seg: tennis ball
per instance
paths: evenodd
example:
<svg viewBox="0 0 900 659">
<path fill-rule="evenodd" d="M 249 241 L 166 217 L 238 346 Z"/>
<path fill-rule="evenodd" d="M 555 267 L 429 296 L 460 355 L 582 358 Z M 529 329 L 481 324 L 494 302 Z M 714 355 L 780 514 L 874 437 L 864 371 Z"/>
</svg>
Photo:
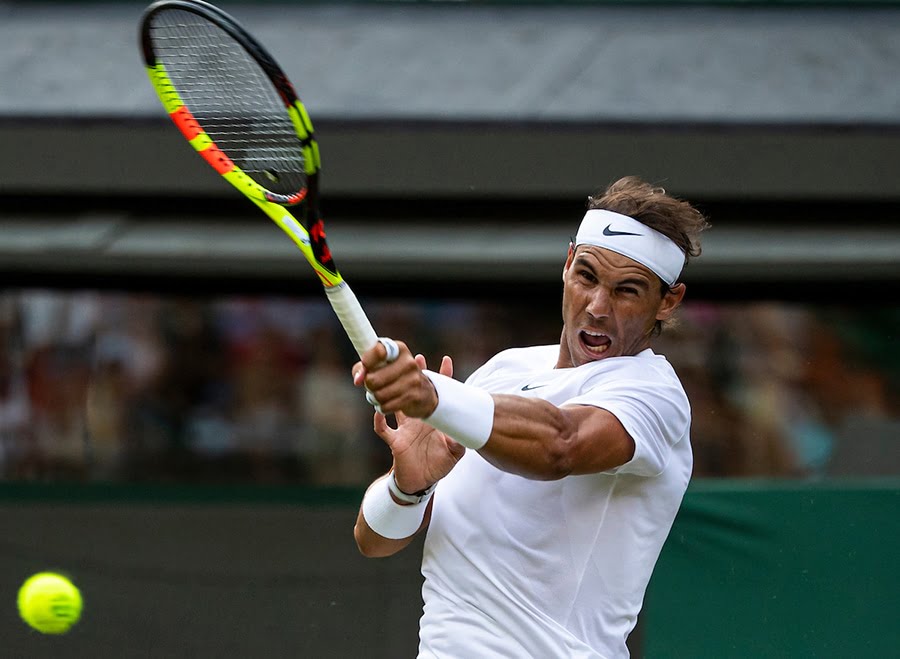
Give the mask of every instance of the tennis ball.
<svg viewBox="0 0 900 659">
<path fill-rule="evenodd" d="M 64 634 L 79 620 L 82 609 L 82 598 L 79 590 L 66 576 L 51 572 L 41 572 L 29 577 L 20 588 L 18 594 L 18 609 L 21 617 L 31 627 L 44 634 Z"/>
</svg>

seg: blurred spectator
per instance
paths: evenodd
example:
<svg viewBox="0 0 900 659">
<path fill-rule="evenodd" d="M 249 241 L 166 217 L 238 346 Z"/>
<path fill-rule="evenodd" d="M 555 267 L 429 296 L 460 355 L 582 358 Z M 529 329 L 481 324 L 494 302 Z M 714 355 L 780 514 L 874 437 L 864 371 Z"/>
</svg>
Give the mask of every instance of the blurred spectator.
<svg viewBox="0 0 900 659">
<path fill-rule="evenodd" d="M 21 342 L 20 318 L 16 301 L 10 294 L 0 296 L 0 476 L 14 477 L 18 475 L 15 471 L 16 466 L 23 462 L 22 456 L 32 444 L 32 437 L 29 431 L 29 424 L 31 413 L 25 374 L 23 369 L 24 351 Z"/>
<path fill-rule="evenodd" d="M 692 441 L 694 452 L 694 474 L 698 477 L 723 476 L 742 477 L 765 476 L 778 477 L 799 475 L 801 471 L 798 459 L 781 427 L 756 410 L 748 409 L 747 402 L 753 398 L 742 393 L 751 384 L 741 369 L 742 344 L 746 349 L 749 340 L 733 327 L 733 323 L 744 324 L 745 307 L 735 312 L 723 306 L 697 303 L 686 306 L 675 326 L 666 329 L 661 337 L 660 352 L 666 355 L 681 376 L 693 410 Z"/>
<path fill-rule="evenodd" d="M 360 486 L 384 469 L 384 452 L 371 429 L 371 411 L 347 376 L 356 356 L 325 301 L 256 296 L 211 299 L 114 293 L 25 290 L 0 294 L 0 474 L 7 479 L 80 479 L 165 481 L 280 482 Z M 718 304 L 696 302 L 685 304 L 677 324 L 664 332 L 659 345 L 681 375 L 694 409 L 695 476 L 819 477 L 900 474 L 899 351 L 895 350 L 898 309 L 841 309 L 777 303 Z M 555 315 L 537 316 L 529 305 L 455 301 L 375 301 L 365 305 L 380 333 L 412 337 L 434 367 L 442 355 L 492 355 L 500 346 L 557 342 Z M 457 360 L 456 377 L 467 377 L 473 364 Z"/>
<path fill-rule="evenodd" d="M 87 433 L 84 404 L 90 375 L 89 356 L 99 310 L 96 297 L 88 292 L 65 293 L 50 291 L 33 291 L 21 297 L 19 304 L 25 372 L 30 410 L 29 429 L 18 470 L 29 477 L 43 479 L 86 478 L 88 470 Z"/>
<path fill-rule="evenodd" d="M 900 474 L 900 356 L 897 347 L 897 330 L 900 326 L 900 311 L 894 309 L 872 310 L 863 317 L 845 310 L 822 315 L 813 335 L 809 352 L 810 367 L 807 385 L 811 395 L 837 435 L 832 458 L 826 466 L 827 476 L 886 476 Z"/>
<path fill-rule="evenodd" d="M 240 352 L 232 354 L 231 374 L 234 390 L 231 419 L 233 423 L 235 442 L 239 452 L 249 462 L 253 479 L 259 481 L 296 480 L 305 470 L 297 450 L 300 439 L 299 420 L 294 408 L 293 389 L 302 369 L 297 346 L 275 327 L 267 325 L 260 328 L 253 340 L 241 346 Z"/>
<path fill-rule="evenodd" d="M 156 316 L 154 330 L 159 338 L 160 357 L 153 372 L 149 374 L 146 385 L 136 392 L 128 418 L 129 435 L 124 439 L 127 447 L 129 477 L 137 480 L 180 479 L 189 476 L 192 465 L 188 431 L 191 419 L 197 412 L 214 403 L 217 390 L 225 381 L 224 363 L 218 335 L 212 328 L 207 306 L 195 299 L 175 298 L 162 303 Z"/>
<path fill-rule="evenodd" d="M 786 449 L 792 453 L 800 473 L 815 476 L 821 474 L 831 455 L 834 441 L 833 430 L 824 421 L 821 410 L 814 403 L 806 386 L 808 362 L 808 341 L 814 320 L 807 311 L 790 306 L 767 303 L 752 305 L 735 313 L 741 322 L 732 322 L 732 330 L 738 341 L 735 355 L 739 362 L 739 377 L 733 390 L 735 400 L 751 422 L 765 431 L 782 438 Z"/>
<path fill-rule="evenodd" d="M 305 422 L 305 431 L 299 446 L 309 466 L 312 482 L 320 484 L 356 485 L 364 482 L 376 469 L 377 441 L 372 432 L 372 409 L 347 377 L 348 361 L 336 345 L 336 340 L 345 341 L 343 336 L 330 329 L 320 329 L 309 337 L 310 361 L 306 370 L 296 384 L 298 407 Z"/>
</svg>

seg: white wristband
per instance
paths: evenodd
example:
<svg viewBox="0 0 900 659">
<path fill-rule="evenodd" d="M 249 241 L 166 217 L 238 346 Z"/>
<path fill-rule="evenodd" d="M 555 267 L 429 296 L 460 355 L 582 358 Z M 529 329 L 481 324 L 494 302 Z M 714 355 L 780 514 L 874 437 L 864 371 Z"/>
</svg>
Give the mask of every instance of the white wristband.
<svg viewBox="0 0 900 659">
<path fill-rule="evenodd" d="M 392 498 L 389 487 L 388 479 L 393 479 L 392 473 L 373 483 L 365 494 L 362 504 L 363 517 L 370 528 L 384 538 L 399 540 L 412 536 L 417 532 L 423 521 L 429 497 L 420 503 L 412 505 L 400 505 Z"/>
<path fill-rule="evenodd" d="M 465 447 L 477 450 L 483 447 L 490 437 L 494 420 L 494 400 L 488 392 L 435 372 L 424 370 L 425 375 L 432 381 L 438 396 L 438 404 L 432 415 L 423 421 L 443 432 Z"/>
</svg>

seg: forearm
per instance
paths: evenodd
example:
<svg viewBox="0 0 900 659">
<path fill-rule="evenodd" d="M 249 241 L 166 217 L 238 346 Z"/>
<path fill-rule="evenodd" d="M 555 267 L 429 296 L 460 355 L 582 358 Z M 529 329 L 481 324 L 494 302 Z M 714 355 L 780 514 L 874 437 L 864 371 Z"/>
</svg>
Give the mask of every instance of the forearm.
<svg viewBox="0 0 900 659">
<path fill-rule="evenodd" d="M 564 477 L 572 473 L 576 454 L 574 450 L 578 430 L 575 422 L 567 411 L 543 400 L 510 395 L 492 395 L 494 401 L 493 424 L 488 442 L 478 451 L 484 458 L 502 470 L 538 480 L 552 480 Z"/>
<path fill-rule="evenodd" d="M 406 505 L 392 497 L 384 486 L 386 478 L 393 478 L 390 473 L 372 483 L 367 491 L 359 511 L 354 529 L 354 535 L 359 551 L 365 556 L 374 558 L 391 556 L 409 545 L 417 534 L 428 525 L 430 519 L 432 499 L 413 505 Z"/>
<path fill-rule="evenodd" d="M 379 558 L 391 556 L 407 547 L 416 536 L 418 532 L 406 538 L 397 540 L 385 538 L 373 531 L 366 521 L 360 509 L 354 529 L 354 537 L 360 553 L 369 558 Z M 423 525 L 419 530 L 428 524 L 423 519 Z"/>
<path fill-rule="evenodd" d="M 571 475 L 595 473 L 609 470 L 631 461 L 635 450 L 634 441 L 616 417 L 604 409 L 585 405 L 558 407 L 544 400 L 510 395 L 493 395 L 494 405 L 493 425 L 489 439 L 479 452 L 486 459 L 500 469 L 534 479 L 551 480 Z"/>
<path fill-rule="evenodd" d="M 468 448 L 476 450 L 486 459 L 500 469 L 534 479 L 549 480 L 562 478 L 570 474 L 594 473 L 608 470 L 628 462 L 634 454 L 635 446 L 633 440 L 615 416 L 603 409 L 587 405 L 557 406 L 541 399 L 510 395 L 490 394 L 476 387 L 429 373 L 437 394 L 437 405 L 426 421 Z"/>
</svg>

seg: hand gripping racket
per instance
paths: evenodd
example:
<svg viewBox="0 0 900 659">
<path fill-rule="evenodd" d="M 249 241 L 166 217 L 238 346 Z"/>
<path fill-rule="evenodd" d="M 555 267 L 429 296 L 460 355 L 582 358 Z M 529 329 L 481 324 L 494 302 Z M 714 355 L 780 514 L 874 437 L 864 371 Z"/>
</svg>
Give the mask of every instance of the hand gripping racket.
<svg viewBox="0 0 900 659">
<path fill-rule="evenodd" d="M 143 14 L 140 27 L 140 44 L 149 77 L 168 115 L 189 143 L 219 174 L 252 201 L 294 241 L 320 279 L 332 307 L 359 355 L 380 341 L 356 297 L 338 271 L 327 243 L 318 201 L 319 151 L 310 118 L 288 78 L 269 53 L 225 11 L 200 0 L 164 0 L 152 3 Z M 382 341 L 388 351 L 388 362 L 397 357 L 397 345 L 388 339 Z M 287 210 L 290 205 L 298 208 L 297 217 Z"/>
</svg>

